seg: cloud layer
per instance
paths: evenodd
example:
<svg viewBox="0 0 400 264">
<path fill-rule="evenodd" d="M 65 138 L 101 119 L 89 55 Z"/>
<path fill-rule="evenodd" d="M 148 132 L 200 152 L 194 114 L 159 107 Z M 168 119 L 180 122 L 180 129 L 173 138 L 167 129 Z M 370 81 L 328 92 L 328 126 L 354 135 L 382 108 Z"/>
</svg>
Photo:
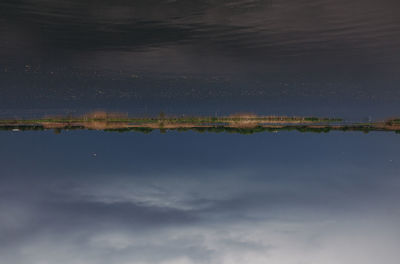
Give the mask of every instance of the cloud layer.
<svg viewBox="0 0 400 264">
<path fill-rule="evenodd" d="M 397 228 L 400 212 L 397 205 L 399 181 L 398 176 L 400 157 L 396 148 L 397 135 L 375 133 L 370 135 L 334 133 L 327 135 L 305 135 L 289 133 L 255 135 L 251 136 L 180 134 L 121 135 L 101 133 L 76 132 L 60 135 L 27 133 L 21 134 L 3 133 L 0 154 L 3 161 L 0 190 L 0 263 L 70 263 L 74 264 L 131 263 L 263 263 L 268 262 L 289 264 L 314 263 L 374 264 L 383 257 L 387 263 L 394 264 L 398 258 L 399 233 Z M 91 151 L 96 151 L 98 157 L 92 158 Z M 15 167 L 14 162 L 25 165 Z M 308 148 L 307 156 L 302 150 Z"/>
</svg>

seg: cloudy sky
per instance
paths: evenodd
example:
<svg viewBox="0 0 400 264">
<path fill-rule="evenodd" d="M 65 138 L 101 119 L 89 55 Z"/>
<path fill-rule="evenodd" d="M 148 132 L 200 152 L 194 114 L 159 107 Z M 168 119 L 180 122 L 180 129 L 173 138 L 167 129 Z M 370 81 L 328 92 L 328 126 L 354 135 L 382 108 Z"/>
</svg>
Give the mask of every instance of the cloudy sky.
<svg viewBox="0 0 400 264">
<path fill-rule="evenodd" d="M 400 168 L 399 135 L 392 133 L 374 133 L 332 132 L 328 134 L 285 132 L 248 135 L 169 132 L 165 134 L 111 133 L 96 131 L 70 131 L 57 135 L 50 131 L 0 132 L 0 264 L 240 264 L 244 263 L 309 264 L 376 264 L 384 260 L 385 264 L 397 264 L 400 257 L 400 208 L 399 204 Z M 397 116 L 400 110 L 400 7 L 397 0 L 234 0 L 113 0 L 0 0 L 0 117 L 27 117 L 55 114 L 76 114 L 98 109 L 112 110 L 136 115 L 166 113 L 176 114 L 219 115 L 238 112 L 339 117 L 361 120 Z"/>
<path fill-rule="evenodd" d="M 82 131 L 56 135 L 51 132 L 2 132 L 0 156 L 2 167 L 0 181 L 0 263 L 30 264 L 59 263 L 79 264 L 134 263 L 245 263 L 312 264 L 323 263 L 374 264 L 383 259 L 389 264 L 396 264 L 399 257 L 400 231 L 397 224 L 400 219 L 399 194 L 400 157 L 396 142 L 400 140 L 396 134 L 380 133 L 367 134 L 335 132 L 327 134 L 303 134 L 296 132 L 271 133 L 254 135 L 202 134 L 191 132 L 141 135 L 137 133 L 118 134 L 104 132 Z"/>
</svg>

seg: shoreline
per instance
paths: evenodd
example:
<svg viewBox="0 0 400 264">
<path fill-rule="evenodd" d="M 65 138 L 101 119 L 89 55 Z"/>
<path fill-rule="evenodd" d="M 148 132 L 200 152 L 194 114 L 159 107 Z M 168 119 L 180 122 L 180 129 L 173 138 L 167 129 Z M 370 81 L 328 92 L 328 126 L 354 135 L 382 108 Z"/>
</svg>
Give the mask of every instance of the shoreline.
<svg viewBox="0 0 400 264">
<path fill-rule="evenodd" d="M 67 116 L 65 117 L 47 117 L 40 119 L 6 119 L 0 120 L 0 130 L 23 131 L 34 130 L 54 130 L 54 132 L 59 133 L 64 130 L 98 130 L 114 132 L 138 132 L 149 133 L 154 130 L 158 130 L 163 133 L 169 130 L 183 131 L 212 132 L 221 132 L 247 134 L 262 132 L 268 132 L 291 131 L 326 133 L 332 131 L 360 131 L 366 133 L 374 131 L 392 131 L 400 134 L 400 119 L 390 119 L 383 121 L 364 123 L 349 122 L 339 118 L 300 117 L 276 116 L 259 116 L 251 114 L 239 114 L 222 117 L 184 117 L 166 116 L 161 113 L 159 117 L 139 118 L 130 117 L 122 115 L 105 113 L 92 113 L 84 116 L 76 117 Z"/>
</svg>

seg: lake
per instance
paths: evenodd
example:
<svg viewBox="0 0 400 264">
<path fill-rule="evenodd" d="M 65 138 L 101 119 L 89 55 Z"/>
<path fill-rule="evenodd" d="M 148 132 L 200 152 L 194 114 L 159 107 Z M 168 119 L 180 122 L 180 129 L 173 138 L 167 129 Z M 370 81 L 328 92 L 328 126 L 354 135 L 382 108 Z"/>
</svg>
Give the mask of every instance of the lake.
<svg viewBox="0 0 400 264">
<path fill-rule="evenodd" d="M 3 0 L 0 4 L 0 111 L 0 116 L 41 116 L 47 114 L 82 113 L 97 109 L 135 114 L 157 114 L 161 111 L 173 114 L 186 114 L 223 115 L 238 112 L 254 112 L 258 114 L 337 116 L 354 119 L 383 118 L 398 115 L 400 95 L 400 23 L 398 1 L 388 0 L 377 1 L 369 0 L 303 0 L 294 2 L 286 0 L 246 1 L 207 0 L 203 1 L 163 0 L 116 1 L 40 0 Z"/>
<path fill-rule="evenodd" d="M 400 257 L 400 88 L 400 4 L 395 0 L 114 0 L 0 0 L 0 264 L 360 264 L 398 264 Z"/>
</svg>

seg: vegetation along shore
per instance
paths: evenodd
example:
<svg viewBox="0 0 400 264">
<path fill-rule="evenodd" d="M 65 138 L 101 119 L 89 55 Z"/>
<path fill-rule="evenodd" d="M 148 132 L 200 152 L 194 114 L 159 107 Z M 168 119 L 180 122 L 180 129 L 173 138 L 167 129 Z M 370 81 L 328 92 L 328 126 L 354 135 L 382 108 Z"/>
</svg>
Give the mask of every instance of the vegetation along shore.
<svg viewBox="0 0 400 264">
<path fill-rule="evenodd" d="M 180 131 L 213 132 L 218 133 L 223 132 L 230 133 L 251 134 L 261 132 L 268 132 L 291 131 L 325 133 L 331 131 L 359 131 L 367 133 L 371 131 L 389 131 L 400 133 L 400 118 L 393 118 L 381 121 L 364 123 L 348 122 L 339 118 L 335 118 L 275 116 L 260 116 L 252 114 L 237 114 L 220 117 L 198 116 L 168 116 L 161 112 L 157 117 L 130 117 L 127 115 L 102 112 L 96 112 L 80 116 L 60 116 L 46 117 L 38 119 L 6 119 L 0 120 L 0 130 L 22 131 L 33 130 L 54 130 L 57 134 L 65 130 L 74 130 L 78 129 L 87 130 L 98 130 L 118 132 L 136 132 L 149 133 L 155 130 L 158 130 L 163 133 L 171 130 Z"/>
</svg>

